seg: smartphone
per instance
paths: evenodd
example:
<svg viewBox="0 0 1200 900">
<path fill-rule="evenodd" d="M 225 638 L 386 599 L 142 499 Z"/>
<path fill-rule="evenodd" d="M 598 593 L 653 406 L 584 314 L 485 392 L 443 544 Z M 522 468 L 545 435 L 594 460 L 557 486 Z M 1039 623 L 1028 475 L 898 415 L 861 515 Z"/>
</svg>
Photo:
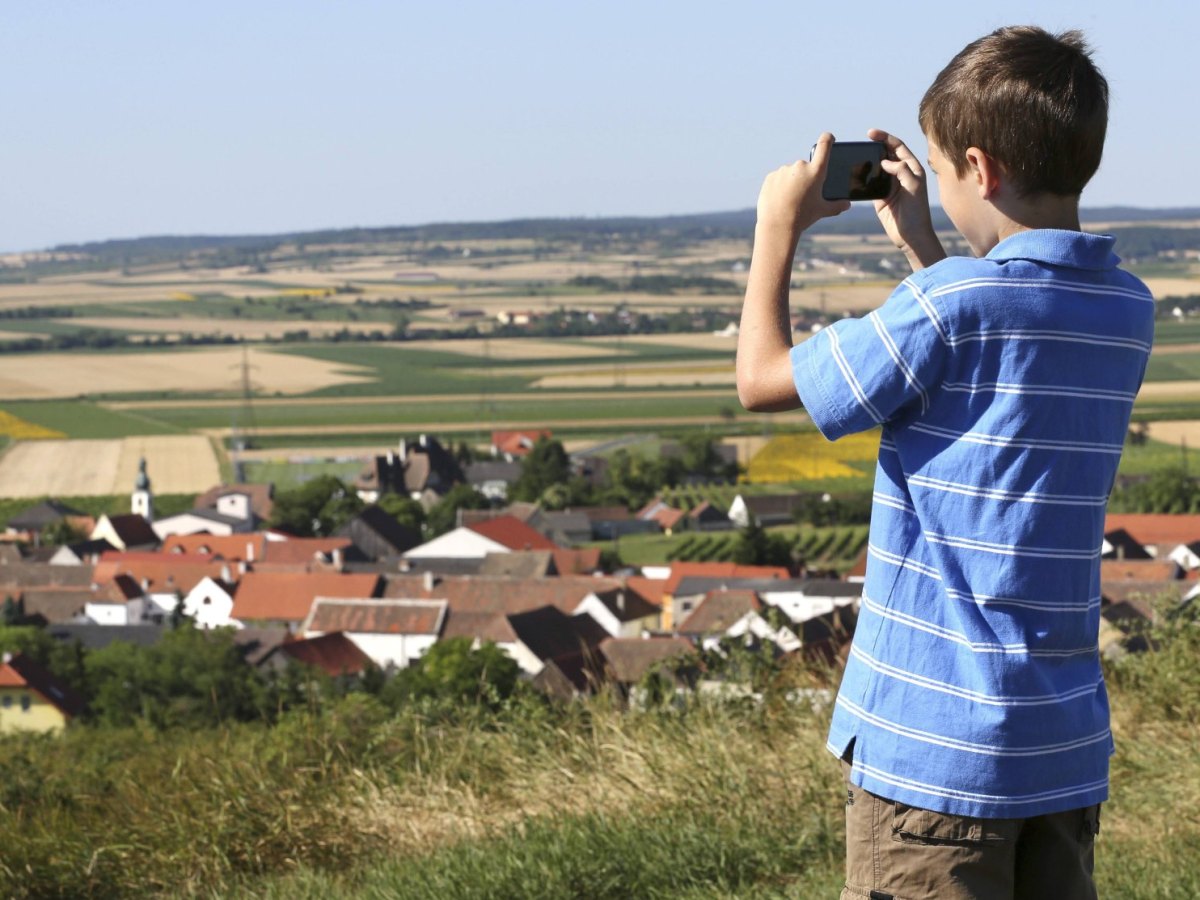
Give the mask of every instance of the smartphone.
<svg viewBox="0 0 1200 900">
<path fill-rule="evenodd" d="M 827 200 L 871 200 L 888 198 L 892 190 L 893 177 L 883 170 L 881 163 L 885 157 L 886 149 L 882 142 L 867 141 L 863 142 L 836 142 L 831 145 L 826 177 L 822 190 L 822 197 Z"/>
</svg>

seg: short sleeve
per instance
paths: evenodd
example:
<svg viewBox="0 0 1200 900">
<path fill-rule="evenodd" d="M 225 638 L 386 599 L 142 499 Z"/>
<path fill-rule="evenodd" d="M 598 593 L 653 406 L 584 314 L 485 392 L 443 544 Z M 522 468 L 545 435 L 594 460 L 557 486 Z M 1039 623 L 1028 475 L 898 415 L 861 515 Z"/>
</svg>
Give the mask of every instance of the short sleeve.
<svg viewBox="0 0 1200 900">
<path fill-rule="evenodd" d="M 830 440 L 892 422 L 914 411 L 923 412 L 928 408 L 930 392 L 940 383 L 950 344 L 946 316 L 912 277 L 898 286 L 882 307 L 862 318 L 841 320 L 791 349 L 792 374 L 801 402 L 822 434 Z"/>
</svg>

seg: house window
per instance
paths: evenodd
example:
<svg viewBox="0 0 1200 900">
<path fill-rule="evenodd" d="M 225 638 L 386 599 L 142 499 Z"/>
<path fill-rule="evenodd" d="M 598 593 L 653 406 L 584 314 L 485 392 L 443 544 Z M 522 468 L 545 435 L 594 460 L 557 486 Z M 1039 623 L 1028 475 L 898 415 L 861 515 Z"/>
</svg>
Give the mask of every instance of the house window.
<svg viewBox="0 0 1200 900">
<path fill-rule="evenodd" d="M 12 705 L 12 696 L 9 694 L 5 694 L 0 702 L 0 706 L 4 708 L 10 708 Z"/>
<path fill-rule="evenodd" d="M 23 712 L 28 712 L 31 706 L 31 698 L 29 694 L 22 694 L 20 699 L 21 707 Z"/>
</svg>

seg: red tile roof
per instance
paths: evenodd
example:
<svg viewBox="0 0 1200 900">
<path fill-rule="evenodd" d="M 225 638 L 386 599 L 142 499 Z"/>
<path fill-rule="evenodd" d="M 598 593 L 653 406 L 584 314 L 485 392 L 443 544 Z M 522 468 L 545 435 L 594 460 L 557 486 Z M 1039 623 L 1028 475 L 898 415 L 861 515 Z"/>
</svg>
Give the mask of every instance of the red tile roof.
<svg viewBox="0 0 1200 900">
<path fill-rule="evenodd" d="M 83 710 L 83 700 L 33 659 L 22 654 L 18 653 L 9 655 L 0 664 L 0 687 L 26 688 L 35 692 L 62 712 L 66 716 L 73 717 Z"/>
<path fill-rule="evenodd" d="M 251 571 L 241 577 L 231 613 L 232 618 L 242 621 L 271 621 L 300 623 L 306 619 L 317 597 L 360 599 L 375 596 L 380 577 L 374 574 L 346 574 L 334 572 L 267 572 Z"/>
<path fill-rule="evenodd" d="M 291 538 L 283 541 L 273 540 L 267 541 L 263 556 L 263 561 L 270 564 L 287 565 L 308 565 L 317 561 L 318 555 L 330 555 L 337 551 L 344 551 L 353 545 L 353 541 L 348 537 L 331 537 L 327 538 Z"/>
<path fill-rule="evenodd" d="M 370 666 L 371 660 L 353 641 L 340 632 L 335 632 L 311 638 L 288 641 L 279 645 L 277 651 L 300 663 L 315 667 L 334 677 L 360 674 Z"/>
<path fill-rule="evenodd" d="M 693 576 L 724 578 L 733 578 L 786 579 L 790 577 L 787 567 L 753 566 L 721 562 L 674 562 L 671 567 L 671 571 L 663 590 L 664 595 L 672 596 L 683 578 Z"/>
<path fill-rule="evenodd" d="M 553 433 L 549 430 L 543 430 L 492 431 L 491 442 L 498 452 L 514 456 L 523 456 L 527 455 L 539 438 L 550 438 Z"/>
<path fill-rule="evenodd" d="M 1101 582 L 1108 582 L 1122 580 L 1159 581 L 1169 581 L 1180 577 L 1181 569 L 1176 563 L 1170 560 L 1101 560 Z"/>
<path fill-rule="evenodd" d="M 263 559 L 266 536 L 264 531 L 223 536 L 207 534 L 171 535 L 166 538 L 161 549 L 161 553 L 184 554 L 203 554 L 221 558 L 228 561 L 255 561 Z"/>
<path fill-rule="evenodd" d="M 499 612 L 513 614 L 551 605 L 570 615 L 587 595 L 621 587 L 620 579 L 600 576 L 567 576 L 527 579 L 472 576 L 454 576 L 436 579 L 432 588 L 426 588 L 424 575 L 388 575 L 382 595 L 387 598 L 446 599 L 452 612 Z"/>
<path fill-rule="evenodd" d="M 382 599 L 342 600 L 319 597 L 315 601 L 302 629 L 305 633 L 318 632 L 334 632 L 409 635 L 438 635 L 443 625 L 448 603 L 443 600 Z"/>
<path fill-rule="evenodd" d="M 662 579 L 653 579 L 640 576 L 630 576 L 625 580 L 626 587 L 650 603 L 661 608 L 663 601 L 664 589 L 666 585 L 666 581 Z"/>
<path fill-rule="evenodd" d="M 557 548 L 552 551 L 556 571 L 560 576 L 569 575 L 584 575 L 600 570 L 601 548 Z"/>
<path fill-rule="evenodd" d="M 156 552 L 110 551 L 103 554 L 93 570 L 93 581 L 102 584 L 110 582 L 122 575 L 127 575 L 140 585 L 144 582 L 148 583 L 148 591 L 154 593 L 167 593 L 173 591 L 188 593 L 205 577 L 219 579 L 229 565 L 210 556 L 198 554 L 169 555 Z"/>
<path fill-rule="evenodd" d="M 1200 540 L 1200 515 L 1192 514 L 1110 514 L 1106 517 L 1104 530 L 1106 534 L 1122 528 L 1143 545 L 1175 545 L 1189 543 Z"/>
<path fill-rule="evenodd" d="M 511 550 L 553 550 L 557 548 L 556 544 L 531 527 L 513 516 L 502 516 L 466 526 L 475 532 L 494 541 Z"/>
</svg>

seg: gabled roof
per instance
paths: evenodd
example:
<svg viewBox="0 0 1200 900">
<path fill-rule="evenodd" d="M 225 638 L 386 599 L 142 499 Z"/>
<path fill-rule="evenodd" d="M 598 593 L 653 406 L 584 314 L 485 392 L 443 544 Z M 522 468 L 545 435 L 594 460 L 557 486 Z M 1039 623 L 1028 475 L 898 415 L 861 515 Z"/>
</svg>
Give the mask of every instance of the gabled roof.
<svg viewBox="0 0 1200 900">
<path fill-rule="evenodd" d="M 1100 578 L 1103 583 L 1119 580 L 1160 581 L 1170 581 L 1182 577 L 1182 570 L 1173 560 L 1165 559 L 1135 560 L 1126 559 L 1122 560 L 1101 560 Z"/>
<path fill-rule="evenodd" d="M 502 516 L 465 527 L 511 550 L 554 550 L 557 545 L 528 525 L 513 516 Z"/>
<path fill-rule="evenodd" d="M 442 630 L 448 605 L 445 600 L 393 599 L 334 599 L 318 597 L 302 627 L 302 632 L 341 632 L 359 634 L 437 636 Z"/>
<path fill-rule="evenodd" d="M 442 640 L 459 637 L 463 637 L 500 644 L 516 642 L 517 638 L 505 614 L 501 612 L 487 611 L 464 611 L 450 608 L 441 635 Z"/>
<path fill-rule="evenodd" d="M 589 593 L 620 587 L 621 581 L 611 577 L 571 576 L 524 579 L 475 576 L 452 576 L 434 579 L 433 587 L 426 587 L 424 575 L 388 575 L 382 594 L 385 598 L 447 599 L 452 612 L 485 612 L 518 613 L 548 605 L 570 615 Z"/>
<path fill-rule="evenodd" d="M 122 575 L 129 575 L 139 584 L 145 583 L 150 593 L 168 593 L 176 591 L 187 595 L 205 576 L 218 580 L 229 567 L 226 563 L 206 555 L 196 554 L 171 555 L 153 552 L 117 551 L 103 554 L 93 570 L 93 579 L 98 583 L 107 583 Z"/>
<path fill-rule="evenodd" d="M 315 667 L 333 677 L 362 674 L 371 664 L 371 660 L 353 641 L 339 631 L 311 638 L 288 641 L 278 645 L 277 652 L 299 663 Z"/>
<path fill-rule="evenodd" d="M 1153 581 L 1130 579 L 1101 581 L 1101 597 L 1105 603 L 1116 603 L 1139 598 L 1145 600 L 1168 599 L 1178 602 L 1195 586 L 1194 582 L 1178 580 L 1170 581 L 1157 580 Z"/>
<path fill-rule="evenodd" d="M 687 513 L 685 510 L 667 507 L 654 512 L 649 518 L 656 522 L 664 531 L 671 530 L 678 526 L 680 522 L 687 518 Z"/>
<path fill-rule="evenodd" d="M 555 561 L 557 551 L 538 550 L 534 551 L 523 551 L 488 553 L 484 558 L 478 571 L 479 575 L 516 578 L 535 578 L 552 576 L 557 572 Z"/>
<path fill-rule="evenodd" d="M 194 509 L 215 509 L 218 499 L 227 494 L 241 493 L 249 496 L 251 509 L 256 515 L 265 520 L 270 518 L 273 511 L 273 484 L 251 484 L 223 484 L 214 487 L 197 497 L 194 503 Z"/>
<path fill-rule="evenodd" d="M 6 656 L 0 664 L 0 687 L 19 688 L 26 688 L 34 691 L 68 717 L 74 717 L 82 711 L 84 704 L 82 699 L 34 660 L 21 653 Z"/>
<path fill-rule="evenodd" d="M 756 612 L 762 609 L 762 603 L 753 591 L 739 590 L 715 591 L 709 594 L 705 598 L 678 627 L 678 631 L 682 634 L 706 635 L 724 632 L 749 612 Z"/>
<path fill-rule="evenodd" d="M 588 615 L 575 616 L 566 614 L 553 606 L 544 606 L 522 613 L 508 615 L 509 624 L 518 638 L 538 659 L 543 661 L 557 657 L 568 656 L 596 647 L 608 636 L 607 632 Z"/>
<path fill-rule="evenodd" d="M 1123 529 L 1138 542 L 1144 545 L 1171 545 L 1186 544 L 1200 539 L 1200 515 L 1194 514 L 1185 515 L 1165 514 L 1130 514 L 1110 514 L 1106 516 L 1104 531 L 1107 534 L 1118 529 Z"/>
<path fill-rule="evenodd" d="M 685 656 L 694 651 L 694 645 L 688 640 L 678 637 L 632 638 L 610 638 L 601 642 L 600 649 L 615 680 L 625 683 L 635 683 L 641 681 L 648 673 L 667 661 Z"/>
<path fill-rule="evenodd" d="M 573 575 L 585 575 L 601 570 L 601 549 L 597 547 L 589 548 L 558 548 L 553 551 L 554 568 L 560 576 Z"/>
<path fill-rule="evenodd" d="M 688 576 L 701 576 L 725 578 L 741 578 L 788 579 L 789 571 L 784 567 L 738 565 L 734 563 L 716 562 L 674 562 L 671 567 L 671 573 L 663 590 L 664 594 L 673 596 L 681 579 Z"/>
<path fill-rule="evenodd" d="M 384 544 L 392 554 L 399 554 L 420 544 L 422 539 L 419 534 L 403 525 L 377 505 L 372 504 L 361 511 L 337 530 L 335 536 L 355 540 L 362 530 L 372 535 L 375 541 Z M 367 550 L 372 548 L 361 547 L 360 549 Z"/>
<path fill-rule="evenodd" d="M 0 588 L 5 589 L 36 587 L 89 587 L 93 580 L 93 572 L 91 566 L 81 565 L 52 565 L 48 563 L 22 562 L 0 566 Z"/>
<path fill-rule="evenodd" d="M 83 614 L 87 603 L 91 602 L 93 598 L 92 592 L 87 586 L 76 588 L 26 588 L 21 591 L 20 598 L 25 617 L 40 619 L 50 625 L 64 624 L 75 621 Z"/>
<path fill-rule="evenodd" d="M 497 452 L 514 456 L 523 456 L 528 454 L 539 438 L 549 438 L 553 435 L 551 431 L 546 429 L 529 429 L 527 430 L 501 430 L 493 431 L 491 437 L 491 443 Z"/>
<path fill-rule="evenodd" d="M 660 579 L 653 579 L 641 576 L 628 576 L 625 581 L 626 588 L 637 594 L 649 603 L 661 608 L 663 602 L 664 590 L 667 581 Z"/>
<path fill-rule="evenodd" d="M 160 552 L 164 554 L 201 554 L 228 561 L 255 561 L 263 559 L 266 535 L 263 531 L 223 536 L 205 534 L 171 535 L 165 538 Z"/>
<path fill-rule="evenodd" d="M 149 522 L 141 514 L 130 513 L 103 517 L 107 519 L 114 533 L 126 547 L 133 547 L 157 545 L 160 539 Z"/>
<path fill-rule="evenodd" d="M 272 540 L 266 542 L 263 559 L 263 563 L 296 566 L 306 566 L 320 561 L 319 557 L 329 557 L 336 553 L 343 553 L 354 544 L 349 537 L 319 537 L 317 538 L 291 538 L 282 541 Z"/>
<path fill-rule="evenodd" d="M 634 591 L 623 587 L 602 591 L 597 591 L 595 595 L 608 611 L 621 622 L 632 622 L 652 616 L 656 616 L 661 612 L 661 608 L 650 603 Z"/>
<path fill-rule="evenodd" d="M 58 522 L 70 516 L 82 516 L 86 514 L 51 498 L 22 510 L 9 518 L 7 525 L 10 530 L 27 531 L 40 530 L 47 526 Z"/>
<path fill-rule="evenodd" d="M 374 574 L 347 574 L 335 572 L 270 572 L 252 571 L 242 575 L 231 612 L 231 617 L 242 622 L 267 621 L 300 623 L 306 619 L 317 597 L 342 598 L 361 598 L 375 596 L 380 577 Z"/>
</svg>

